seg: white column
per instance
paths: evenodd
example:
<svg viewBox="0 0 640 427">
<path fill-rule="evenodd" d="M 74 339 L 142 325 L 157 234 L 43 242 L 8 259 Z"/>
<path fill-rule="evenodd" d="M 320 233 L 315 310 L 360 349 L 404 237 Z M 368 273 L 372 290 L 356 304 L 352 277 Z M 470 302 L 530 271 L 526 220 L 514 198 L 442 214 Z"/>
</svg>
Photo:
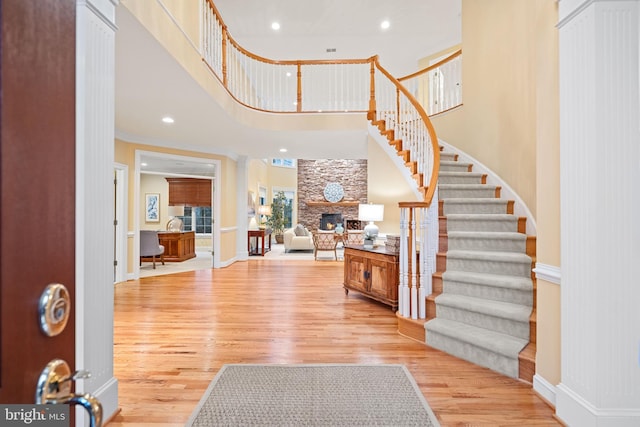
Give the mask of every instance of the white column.
<svg viewBox="0 0 640 427">
<path fill-rule="evenodd" d="M 248 167 L 249 159 L 245 156 L 240 156 L 237 160 L 236 183 L 237 181 L 236 190 L 237 208 L 236 221 L 237 225 L 236 232 L 236 258 L 240 260 L 247 260 L 249 256 L 247 248 L 247 233 L 249 220 L 248 215 Z"/>
<path fill-rule="evenodd" d="M 104 236 L 113 236 L 114 204 L 114 150 L 115 10 L 118 0 L 78 0 L 76 4 L 76 296 L 76 369 L 85 369 L 91 372 L 92 378 L 78 382 L 75 390 L 94 394 L 103 404 L 103 419 L 108 419 L 118 409 L 118 384 L 113 371 L 113 354 L 114 240 Z M 78 409 L 77 425 L 88 425 L 83 410 Z"/>
<path fill-rule="evenodd" d="M 638 265 L 640 261 L 640 230 L 638 216 L 640 205 L 640 135 L 639 0 L 614 1 L 594 0 L 561 0 L 559 7 L 560 54 L 561 228 L 562 285 L 561 305 L 561 382 L 557 389 L 556 410 L 559 417 L 569 426 L 640 426 L 640 286 L 638 282 Z"/>
</svg>

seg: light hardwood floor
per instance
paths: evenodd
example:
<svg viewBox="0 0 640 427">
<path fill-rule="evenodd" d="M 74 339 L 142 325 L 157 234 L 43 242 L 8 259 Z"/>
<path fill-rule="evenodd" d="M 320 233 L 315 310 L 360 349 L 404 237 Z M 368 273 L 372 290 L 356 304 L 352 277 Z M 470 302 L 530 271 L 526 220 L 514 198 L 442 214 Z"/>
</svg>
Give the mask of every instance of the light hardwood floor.
<svg viewBox="0 0 640 427">
<path fill-rule="evenodd" d="M 526 384 L 466 362 L 401 336 L 396 332 L 396 317 L 389 308 L 352 292 L 346 295 L 342 287 L 343 263 L 332 261 L 253 261 L 238 262 L 224 269 L 195 271 L 141 279 L 116 285 L 115 298 L 115 376 L 119 379 L 120 412 L 108 426 L 183 426 L 217 372 L 225 363 L 397 363 L 406 365 L 443 426 L 557 426 L 552 409 Z"/>
</svg>

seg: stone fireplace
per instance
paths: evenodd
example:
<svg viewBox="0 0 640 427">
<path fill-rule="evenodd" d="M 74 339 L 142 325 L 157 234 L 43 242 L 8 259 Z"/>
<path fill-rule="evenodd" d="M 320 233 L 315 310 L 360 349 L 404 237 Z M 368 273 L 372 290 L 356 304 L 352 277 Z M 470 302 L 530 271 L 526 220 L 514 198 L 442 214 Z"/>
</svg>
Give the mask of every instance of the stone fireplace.
<svg viewBox="0 0 640 427">
<path fill-rule="evenodd" d="M 358 221 L 358 203 L 367 203 L 367 159 L 324 159 L 314 160 L 298 159 L 297 163 L 298 221 L 310 230 L 327 229 L 323 221 L 323 214 L 337 215 L 339 219 L 326 220 L 334 226 L 338 221 L 343 223 L 343 227 L 347 229 L 350 221 Z M 324 190 L 327 184 L 333 182 L 338 183 L 343 187 L 344 195 L 342 200 L 332 203 L 326 200 L 324 196 Z"/>
</svg>

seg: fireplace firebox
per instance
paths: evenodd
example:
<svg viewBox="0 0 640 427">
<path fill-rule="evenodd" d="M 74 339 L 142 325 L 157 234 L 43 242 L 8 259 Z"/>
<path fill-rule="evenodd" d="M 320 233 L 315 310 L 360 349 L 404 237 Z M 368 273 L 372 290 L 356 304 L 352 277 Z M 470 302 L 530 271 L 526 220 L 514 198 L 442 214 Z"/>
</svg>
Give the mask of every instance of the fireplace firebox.
<svg viewBox="0 0 640 427">
<path fill-rule="evenodd" d="M 321 215 L 320 230 L 334 230 L 338 223 L 342 223 L 342 215 L 339 213 L 322 213 Z"/>
</svg>

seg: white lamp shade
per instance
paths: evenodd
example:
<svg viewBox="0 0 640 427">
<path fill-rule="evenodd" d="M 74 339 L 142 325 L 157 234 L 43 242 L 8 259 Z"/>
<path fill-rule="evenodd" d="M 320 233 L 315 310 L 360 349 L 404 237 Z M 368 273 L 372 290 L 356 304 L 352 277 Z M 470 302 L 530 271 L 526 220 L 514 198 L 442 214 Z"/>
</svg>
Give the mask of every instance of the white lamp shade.
<svg viewBox="0 0 640 427">
<path fill-rule="evenodd" d="M 169 206 L 168 209 L 168 216 L 173 217 L 184 216 L 184 206 Z"/>
<path fill-rule="evenodd" d="M 260 205 L 258 208 L 258 214 L 261 215 L 269 216 L 272 214 L 271 210 L 271 206 L 267 205 Z"/>
<path fill-rule="evenodd" d="M 384 205 L 380 204 L 359 204 L 358 219 L 361 221 L 382 221 L 384 214 Z"/>
</svg>

